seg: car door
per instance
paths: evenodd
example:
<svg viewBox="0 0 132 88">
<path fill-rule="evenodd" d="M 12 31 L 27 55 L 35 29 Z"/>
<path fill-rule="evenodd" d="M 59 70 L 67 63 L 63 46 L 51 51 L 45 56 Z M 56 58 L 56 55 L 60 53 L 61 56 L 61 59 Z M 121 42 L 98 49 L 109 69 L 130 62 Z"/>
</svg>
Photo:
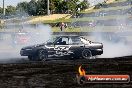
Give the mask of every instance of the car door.
<svg viewBox="0 0 132 88">
<path fill-rule="evenodd" d="M 46 50 L 47 48 L 48 53 L 48 57 L 50 57 L 54 56 L 55 52 L 54 47 L 55 44 L 53 43 L 59 39 L 59 37 L 55 37 L 57 38 L 52 38 L 49 40 L 47 42 L 45 46 Z"/>
<path fill-rule="evenodd" d="M 69 37 L 61 37 L 55 42 L 54 46 L 55 56 L 59 56 L 57 57 L 68 55 L 68 51 L 70 47 L 69 44 Z"/>
</svg>

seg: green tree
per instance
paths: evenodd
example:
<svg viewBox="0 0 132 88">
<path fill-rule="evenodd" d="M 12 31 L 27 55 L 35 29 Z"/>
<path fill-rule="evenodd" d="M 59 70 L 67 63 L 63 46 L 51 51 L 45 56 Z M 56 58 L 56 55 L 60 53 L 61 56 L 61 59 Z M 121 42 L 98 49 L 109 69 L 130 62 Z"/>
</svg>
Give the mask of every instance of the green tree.
<svg viewBox="0 0 132 88">
<path fill-rule="evenodd" d="M 50 0 L 50 3 L 49 8 L 51 13 L 67 13 L 71 12 L 72 14 L 76 14 L 79 7 L 81 10 L 82 10 L 86 8 L 87 8 L 88 4 L 87 4 L 86 0 L 82 2 L 79 1 L 81 0 Z M 19 10 L 21 12 L 25 11 L 26 12 L 30 15 L 43 15 L 47 14 L 47 0 L 39 0 L 35 1 L 37 0 L 32 0 L 28 3 L 29 2 L 22 2 L 17 5 L 17 10 Z"/>
<path fill-rule="evenodd" d="M 54 0 L 50 0 L 49 9 L 50 9 L 50 13 L 54 13 L 55 11 L 55 5 Z"/>
<path fill-rule="evenodd" d="M 83 10 L 89 7 L 89 3 L 86 1 L 81 2 L 78 6 L 79 9 L 80 7 L 82 11 Z"/>
<path fill-rule="evenodd" d="M 54 11 L 57 13 L 65 13 L 68 9 L 68 2 L 64 0 L 52 0 L 50 1 L 54 3 Z"/>
<path fill-rule="evenodd" d="M 38 0 L 37 3 L 37 14 L 40 15 L 45 15 L 46 14 L 47 4 L 47 0 Z"/>
<path fill-rule="evenodd" d="M 17 4 L 16 9 L 21 12 L 25 12 L 28 13 L 28 2 L 21 2 Z"/>
<path fill-rule="evenodd" d="M 79 2 L 79 0 L 72 0 L 68 2 L 68 10 L 70 10 L 74 15 L 76 13 L 78 4 L 77 2 Z"/>
<path fill-rule="evenodd" d="M 11 15 L 15 14 L 16 10 L 16 8 L 10 5 L 11 6 L 7 6 L 6 11 L 6 15 Z"/>
<path fill-rule="evenodd" d="M 36 0 L 31 0 L 28 5 L 28 13 L 31 15 L 37 15 L 37 4 Z"/>
<path fill-rule="evenodd" d="M 4 13 L 3 12 L 3 8 L 0 7 L 0 14 Z"/>
</svg>

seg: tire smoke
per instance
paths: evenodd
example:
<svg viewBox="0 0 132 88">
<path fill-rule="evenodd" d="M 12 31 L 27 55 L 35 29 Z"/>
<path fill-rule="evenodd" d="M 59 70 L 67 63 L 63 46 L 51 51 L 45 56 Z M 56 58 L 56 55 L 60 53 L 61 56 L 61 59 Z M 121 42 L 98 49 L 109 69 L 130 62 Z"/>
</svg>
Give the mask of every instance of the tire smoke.
<svg viewBox="0 0 132 88">
<path fill-rule="evenodd" d="M 111 28 L 116 29 L 112 32 L 110 32 L 100 33 L 102 32 L 106 29 L 104 28 L 108 28 L 106 26 L 102 26 L 102 28 L 100 29 L 94 29 L 99 31 L 101 32 L 95 33 L 93 31 L 92 36 L 96 37 L 95 38 L 95 41 L 102 42 L 104 47 L 103 48 L 104 51 L 102 55 L 98 57 L 101 58 L 112 58 L 117 57 L 130 56 L 132 55 L 132 51 L 131 47 L 132 49 L 131 42 L 132 44 L 131 34 L 128 33 L 132 33 L 130 26 L 131 25 L 126 25 L 131 23 L 128 23 L 131 21 L 127 18 L 123 16 L 122 15 L 122 19 L 120 21 L 118 18 L 115 20 L 116 22 L 115 26 L 113 26 L 110 28 L 108 29 L 111 30 L 113 29 Z"/>
<path fill-rule="evenodd" d="M 103 43 L 103 47 L 104 53 L 100 56 L 97 57 L 102 58 L 110 58 L 119 57 L 128 56 L 132 55 L 132 45 L 131 47 L 132 41 L 132 33 L 131 28 L 132 24 L 131 13 L 131 5 L 129 9 L 120 9 L 113 11 L 115 10 L 104 11 L 106 10 L 90 13 L 92 14 L 85 14 L 81 16 L 81 18 L 85 18 L 85 20 L 89 20 L 89 18 L 92 18 L 94 20 L 90 21 L 82 22 L 78 22 L 78 23 L 82 30 L 87 30 L 91 29 L 90 32 L 92 33 L 87 37 L 91 37 L 94 39 L 91 41 L 99 42 Z M 110 16 L 117 16 L 116 19 L 112 18 L 113 19 L 105 19 L 103 18 L 108 18 Z M 88 24 L 91 24 L 95 26 L 91 26 Z M 129 0 L 128 3 L 131 3 Z"/>
<path fill-rule="evenodd" d="M 110 39 L 108 39 L 107 40 L 108 36 L 105 36 L 104 38 L 105 33 L 104 35 L 102 34 L 99 36 L 96 35 L 98 34 L 94 34 L 92 35 L 97 38 L 94 40 L 102 43 L 103 43 L 103 51 L 104 51 L 102 55 L 98 56 L 100 58 L 112 58 L 119 57 L 128 56 L 132 55 L 132 49 L 131 51 L 132 46 L 131 45 L 126 39 L 127 38 L 122 37 L 124 38 L 116 36 Z M 110 38 L 110 36 L 108 37 Z"/>
<path fill-rule="evenodd" d="M 51 27 L 49 25 L 37 24 L 35 25 L 27 24 L 11 25 L 7 24 L 9 25 L 4 25 L 3 29 L 0 30 L 4 30 L 4 31 L 0 33 L 0 61 L 3 62 L 3 60 L 6 64 L 6 62 L 10 62 L 12 60 L 10 59 L 15 59 L 16 57 L 16 61 L 18 59 L 26 58 L 25 57 L 21 57 L 20 54 L 20 50 L 22 47 L 31 45 L 40 44 L 45 42 L 50 38 L 52 33 L 51 31 Z"/>
</svg>

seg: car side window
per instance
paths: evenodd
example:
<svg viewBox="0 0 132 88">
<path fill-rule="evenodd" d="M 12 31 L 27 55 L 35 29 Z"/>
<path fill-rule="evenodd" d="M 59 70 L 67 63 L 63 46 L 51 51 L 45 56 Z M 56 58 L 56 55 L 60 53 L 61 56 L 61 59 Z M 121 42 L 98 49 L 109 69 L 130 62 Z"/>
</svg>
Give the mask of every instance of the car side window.
<svg viewBox="0 0 132 88">
<path fill-rule="evenodd" d="M 73 44 L 73 42 L 71 38 L 69 38 L 69 44 Z"/>
<path fill-rule="evenodd" d="M 59 38 L 61 39 L 57 40 L 55 44 L 58 45 L 68 45 L 69 43 L 68 42 L 68 38 L 66 37 L 62 37 L 64 38 Z"/>
<path fill-rule="evenodd" d="M 68 45 L 69 44 L 68 40 L 69 39 L 65 37 L 63 38 L 62 39 L 63 45 Z"/>
<path fill-rule="evenodd" d="M 59 38 L 55 43 L 55 45 L 61 45 L 62 41 L 62 38 Z"/>
<path fill-rule="evenodd" d="M 82 43 L 79 37 L 72 37 L 71 40 L 72 40 L 71 44 L 82 44 Z"/>
</svg>

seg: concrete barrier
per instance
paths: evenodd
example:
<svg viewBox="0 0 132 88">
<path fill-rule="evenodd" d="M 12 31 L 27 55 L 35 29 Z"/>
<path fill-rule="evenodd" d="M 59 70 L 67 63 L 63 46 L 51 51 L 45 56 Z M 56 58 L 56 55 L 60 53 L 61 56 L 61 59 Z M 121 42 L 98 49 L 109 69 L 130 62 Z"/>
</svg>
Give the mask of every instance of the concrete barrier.
<svg viewBox="0 0 132 88">
<path fill-rule="evenodd" d="M 53 32 L 53 35 L 61 35 L 59 36 L 64 35 L 72 35 L 85 36 L 90 36 L 94 34 L 103 34 L 101 35 L 108 33 L 110 34 L 111 33 L 111 34 L 114 33 L 115 33 L 122 36 L 131 36 L 132 34 L 132 32 L 128 31 L 127 33 L 127 31 L 125 32 Z"/>
<path fill-rule="evenodd" d="M 55 32 L 54 31 L 53 35 L 61 35 L 59 36 L 64 35 L 72 35 L 85 36 L 89 36 L 93 34 L 97 34 L 95 33 L 100 34 L 105 34 L 106 32 Z M 113 32 L 108 32 L 106 33 L 111 33 Z"/>
</svg>

